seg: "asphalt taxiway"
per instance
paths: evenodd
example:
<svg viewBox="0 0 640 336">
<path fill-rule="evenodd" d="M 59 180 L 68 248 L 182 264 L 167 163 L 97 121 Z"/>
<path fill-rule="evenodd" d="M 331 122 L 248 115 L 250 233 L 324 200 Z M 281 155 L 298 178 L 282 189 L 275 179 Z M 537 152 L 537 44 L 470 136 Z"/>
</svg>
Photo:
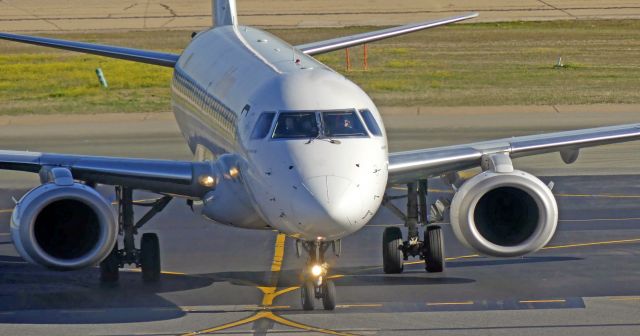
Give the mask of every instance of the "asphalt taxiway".
<svg viewBox="0 0 640 336">
<path fill-rule="evenodd" d="M 344 241 L 343 256 L 331 259 L 339 296 L 339 305 L 335 312 L 302 312 L 299 303 L 299 271 L 304 262 L 295 256 L 293 240 L 269 231 L 255 232 L 213 225 L 192 215 L 184 204 L 175 200 L 146 230 L 160 233 L 165 273 L 159 286 L 143 285 L 138 272 L 124 272 L 120 286 L 109 288 L 99 286 L 97 269 L 62 273 L 51 272 L 25 263 L 15 253 L 6 232 L 9 211 L 0 213 L 0 335 L 60 334 L 75 335 L 187 334 L 196 331 L 207 333 L 218 331 L 235 334 L 292 334 L 310 332 L 339 335 L 356 334 L 537 334 L 596 334 L 637 335 L 640 330 L 640 216 L 640 176 L 546 177 L 554 182 L 561 211 L 560 229 L 550 245 L 534 255 L 513 259 L 484 258 L 465 249 L 456 242 L 446 223 L 447 272 L 441 275 L 424 273 L 424 263 L 413 259 L 402 275 L 385 275 L 380 267 L 380 240 L 384 226 L 399 222 L 383 210 L 370 225 Z M 18 197 L 23 190 L 2 190 L 2 208 L 10 208 L 10 196 Z M 434 183 L 434 195 L 446 196 L 448 191 Z"/>
<path fill-rule="evenodd" d="M 143 285 L 139 272 L 123 271 L 119 287 L 100 287 L 97 269 L 58 273 L 27 264 L 16 255 L 7 232 L 13 197 L 18 198 L 26 189 L 27 179 L 17 178 L 0 191 L 0 335 L 182 335 L 196 332 L 261 335 L 269 334 L 394 335 L 639 335 L 640 329 L 640 175 L 616 175 L 616 167 L 600 167 L 607 175 L 544 177 L 545 182 L 552 181 L 561 211 L 559 230 L 552 242 L 542 251 L 524 258 L 502 259 L 482 257 L 460 246 L 445 223 L 447 270 L 444 274 L 426 274 L 420 260 L 411 260 L 402 275 L 385 275 L 381 268 L 381 236 L 385 225 L 400 225 L 400 221 L 383 209 L 369 226 L 343 241 L 343 256 L 331 259 L 339 300 L 336 312 L 305 312 L 300 309 L 299 272 L 305 261 L 296 257 L 292 239 L 270 231 L 250 231 L 215 225 L 193 215 L 183 202 L 175 200 L 143 230 L 160 234 L 164 272 L 160 285 Z M 187 156 L 171 123 L 151 118 L 144 128 L 130 120 L 118 127 L 106 121 L 92 129 L 75 125 L 60 127 L 36 127 L 42 134 L 24 143 L 6 141 L 8 147 L 28 146 L 32 149 L 105 154 L 149 151 L 146 156 Z M 438 128 L 447 126 L 435 121 L 423 129 L 425 134 L 403 130 L 409 121 L 399 117 L 386 123 L 394 137 L 418 145 L 416 138 L 428 138 L 428 132 L 453 138 Z M 620 166 L 626 169 L 639 158 L 631 145 L 609 146 L 609 157 L 621 156 Z M 451 196 L 450 191 L 435 180 L 431 184 L 433 196 Z M 516 131 L 529 132 L 545 126 L 531 122 Z M 482 135 L 501 134 L 497 128 L 490 132 L 479 123 L 475 127 Z M 31 126 L 20 129 L 26 140 Z M 51 139 L 36 148 L 35 142 L 43 138 Z M 140 198 L 149 198 L 149 194 L 136 194 Z M 389 192 L 403 193 L 400 187 Z M 62 130 L 47 133 L 49 128 Z"/>
</svg>

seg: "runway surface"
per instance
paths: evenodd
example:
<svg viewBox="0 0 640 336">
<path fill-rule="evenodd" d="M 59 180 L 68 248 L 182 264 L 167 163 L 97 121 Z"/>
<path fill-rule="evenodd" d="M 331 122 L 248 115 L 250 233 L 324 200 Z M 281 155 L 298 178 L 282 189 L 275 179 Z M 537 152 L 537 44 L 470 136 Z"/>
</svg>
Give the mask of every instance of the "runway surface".
<svg viewBox="0 0 640 336">
<path fill-rule="evenodd" d="M 416 0 L 391 1 L 377 0 L 353 0 L 349 1 L 327 0 L 275 0 L 269 1 L 245 0 L 238 2 L 239 21 L 244 24 L 266 27 L 315 27 L 392 25 L 451 15 L 455 13 L 474 11 L 481 14 L 480 18 L 475 20 L 484 22 L 526 20 L 564 20 L 609 18 L 607 19 L 640 18 L 640 6 L 636 0 L 609 0 L 605 2 L 596 0 L 521 0 L 516 2 L 507 0 L 432 0 L 428 1 Z M 53 1 L 48 0 L 0 0 L 0 31 L 77 31 L 106 30 L 201 29 L 211 25 L 211 0 L 182 1 L 178 0 L 150 0 L 146 1 L 114 0 L 110 1 L 78 0 Z"/>
<path fill-rule="evenodd" d="M 561 210 L 559 231 L 547 248 L 531 256 L 513 259 L 500 259 L 480 257 L 459 245 L 445 223 L 447 270 L 445 274 L 426 274 L 423 262 L 412 260 L 402 275 L 386 275 L 382 272 L 380 243 L 383 227 L 400 222 L 384 209 L 372 223 L 343 242 L 343 255 L 339 259 L 331 258 L 340 303 L 335 312 L 302 312 L 299 302 L 299 271 L 305 261 L 296 258 L 293 240 L 269 231 L 249 231 L 215 225 L 193 215 L 181 201 L 175 201 L 144 230 L 160 233 L 164 272 L 160 285 L 144 285 L 136 272 L 124 272 L 120 286 L 107 289 L 99 285 L 97 269 L 63 273 L 57 273 L 26 264 L 16 255 L 7 233 L 11 197 L 19 197 L 23 190 L 1 190 L 0 237 L 0 335 L 64 334 L 69 335 L 179 335 L 197 331 L 237 334 L 298 334 L 304 332 L 339 335 L 461 335 L 558 335 L 638 335 L 640 327 L 640 176 L 544 177 L 545 182 L 552 180 Z M 432 185 L 434 197 L 451 195 L 447 189 L 436 183 Z"/>
</svg>

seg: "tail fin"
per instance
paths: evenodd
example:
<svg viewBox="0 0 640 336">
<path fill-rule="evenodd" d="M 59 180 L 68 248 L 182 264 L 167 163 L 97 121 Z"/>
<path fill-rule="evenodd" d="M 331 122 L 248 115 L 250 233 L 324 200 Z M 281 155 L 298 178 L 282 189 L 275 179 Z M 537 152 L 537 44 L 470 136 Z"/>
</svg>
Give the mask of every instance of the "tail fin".
<svg viewBox="0 0 640 336">
<path fill-rule="evenodd" d="M 213 19 L 213 26 L 237 25 L 237 21 L 236 0 L 212 0 L 212 8 L 214 12 Z"/>
</svg>

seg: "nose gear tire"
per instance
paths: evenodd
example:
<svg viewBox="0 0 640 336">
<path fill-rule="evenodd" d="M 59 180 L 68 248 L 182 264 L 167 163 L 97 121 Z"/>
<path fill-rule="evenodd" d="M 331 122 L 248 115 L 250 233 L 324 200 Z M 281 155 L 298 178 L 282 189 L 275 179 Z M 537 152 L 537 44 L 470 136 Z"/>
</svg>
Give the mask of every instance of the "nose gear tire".
<svg viewBox="0 0 640 336">
<path fill-rule="evenodd" d="M 323 306 L 325 310 L 334 310 L 336 306 L 336 291 L 335 286 L 333 281 L 328 280 L 323 284 L 322 293 L 322 298 Z"/>
<path fill-rule="evenodd" d="M 306 280 L 301 287 L 301 301 L 303 310 L 308 311 L 314 310 L 315 288 L 313 282 L 309 280 Z"/>
</svg>

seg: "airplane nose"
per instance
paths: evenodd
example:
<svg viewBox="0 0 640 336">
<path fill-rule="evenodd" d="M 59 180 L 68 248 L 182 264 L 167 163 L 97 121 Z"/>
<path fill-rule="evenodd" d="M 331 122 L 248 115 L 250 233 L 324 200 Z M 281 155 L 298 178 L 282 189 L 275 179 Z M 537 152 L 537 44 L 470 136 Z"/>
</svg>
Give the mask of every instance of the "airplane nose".
<svg viewBox="0 0 640 336">
<path fill-rule="evenodd" d="M 344 228 L 350 225 L 361 210 L 361 201 L 356 188 L 350 179 L 344 177 L 334 176 L 319 176 L 307 179 L 302 183 L 315 200 L 316 206 L 324 219 L 330 221 Z M 326 227 L 333 223 L 321 223 Z"/>
</svg>

